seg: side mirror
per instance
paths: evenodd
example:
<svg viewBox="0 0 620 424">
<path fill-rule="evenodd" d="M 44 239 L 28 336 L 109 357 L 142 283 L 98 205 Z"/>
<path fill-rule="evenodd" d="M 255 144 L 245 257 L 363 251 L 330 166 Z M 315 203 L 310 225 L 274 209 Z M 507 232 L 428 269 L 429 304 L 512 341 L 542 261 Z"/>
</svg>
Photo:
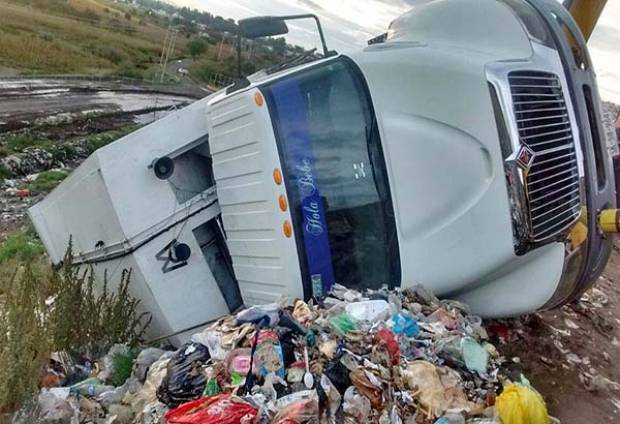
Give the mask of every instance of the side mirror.
<svg viewBox="0 0 620 424">
<path fill-rule="evenodd" d="M 252 39 L 255 38 L 287 34 L 289 30 L 287 25 L 283 19 L 276 17 L 265 16 L 261 17 L 255 17 L 243 19 L 238 21 L 238 25 L 240 33 L 243 37 Z"/>
</svg>

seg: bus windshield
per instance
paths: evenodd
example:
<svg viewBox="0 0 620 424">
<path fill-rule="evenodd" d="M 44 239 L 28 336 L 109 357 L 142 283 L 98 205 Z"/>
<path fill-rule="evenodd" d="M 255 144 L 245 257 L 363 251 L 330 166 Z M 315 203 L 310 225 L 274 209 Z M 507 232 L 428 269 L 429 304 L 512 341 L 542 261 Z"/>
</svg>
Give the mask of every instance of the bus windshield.
<svg viewBox="0 0 620 424">
<path fill-rule="evenodd" d="M 379 287 L 385 285 L 392 287 L 400 284 L 400 265 L 393 210 L 384 159 L 374 113 L 366 85 L 357 66 L 344 57 L 284 77 L 261 87 L 269 107 L 278 145 L 300 258 L 306 294 L 321 295 L 335 283 L 358 289 Z"/>
</svg>

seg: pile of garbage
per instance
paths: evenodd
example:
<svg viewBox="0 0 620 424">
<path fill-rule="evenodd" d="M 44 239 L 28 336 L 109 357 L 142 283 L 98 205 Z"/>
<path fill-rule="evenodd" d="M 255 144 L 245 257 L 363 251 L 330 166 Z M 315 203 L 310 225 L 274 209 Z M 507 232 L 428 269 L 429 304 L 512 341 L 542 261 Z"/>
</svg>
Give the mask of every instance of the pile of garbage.
<svg viewBox="0 0 620 424">
<path fill-rule="evenodd" d="M 440 300 L 420 286 L 403 290 L 382 290 L 359 292 L 336 285 L 327 298 L 306 302 L 299 300 L 251 307 L 214 323 L 174 352 L 151 347 L 143 350 L 134 359 L 131 375 L 121 386 L 109 385 L 115 378 L 111 363 L 128 348 L 119 344 L 99 363 L 81 370 L 84 381 L 66 384 L 67 361 L 57 357 L 52 359 L 60 387 L 44 388 L 39 395 L 39 420 L 50 422 L 153 423 L 189 424 L 236 423 L 391 423 L 484 424 L 551 423 L 543 399 L 522 375 L 511 375 L 503 366 L 504 360 L 491 343 L 479 317 L 471 314 L 467 306 L 457 301 Z"/>
</svg>

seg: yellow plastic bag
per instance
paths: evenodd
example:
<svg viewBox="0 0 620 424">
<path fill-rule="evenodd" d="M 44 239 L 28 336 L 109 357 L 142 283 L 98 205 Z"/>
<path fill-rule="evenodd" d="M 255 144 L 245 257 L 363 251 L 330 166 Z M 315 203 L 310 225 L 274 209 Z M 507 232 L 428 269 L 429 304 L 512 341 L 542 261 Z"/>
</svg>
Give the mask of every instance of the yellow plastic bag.
<svg viewBox="0 0 620 424">
<path fill-rule="evenodd" d="M 506 386 L 501 394 L 496 401 L 496 408 L 502 424 L 550 424 L 550 419 L 544 401 L 541 395 L 531 388 L 517 384 L 511 384 Z"/>
</svg>

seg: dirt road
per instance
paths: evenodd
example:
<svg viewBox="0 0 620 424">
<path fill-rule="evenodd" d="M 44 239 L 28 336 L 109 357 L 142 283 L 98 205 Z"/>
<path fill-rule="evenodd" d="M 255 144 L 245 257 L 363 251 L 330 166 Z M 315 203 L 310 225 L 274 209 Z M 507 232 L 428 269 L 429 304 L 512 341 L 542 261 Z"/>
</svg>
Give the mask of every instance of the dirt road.
<svg viewBox="0 0 620 424">
<path fill-rule="evenodd" d="M 171 110 L 182 107 L 207 94 L 201 90 L 184 87 L 149 85 L 119 79 L 43 78 L 32 78 L 17 77 L 0 79 L 0 132 L 18 129 L 40 124 L 52 124 L 70 119 L 76 115 L 99 115 L 121 114 L 138 116 L 157 111 Z"/>
</svg>

